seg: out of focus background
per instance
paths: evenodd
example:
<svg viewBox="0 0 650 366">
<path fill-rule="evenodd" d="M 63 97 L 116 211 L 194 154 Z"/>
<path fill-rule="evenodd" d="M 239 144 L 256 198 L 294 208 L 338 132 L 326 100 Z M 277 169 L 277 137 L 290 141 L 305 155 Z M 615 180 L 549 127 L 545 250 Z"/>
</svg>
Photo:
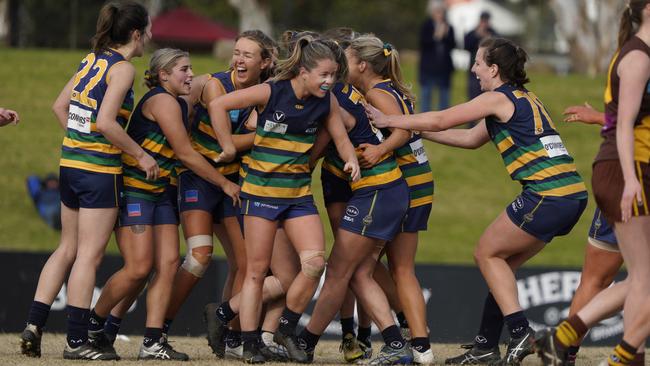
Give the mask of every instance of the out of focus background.
<svg viewBox="0 0 650 366">
<path fill-rule="evenodd" d="M 234 39 L 241 30 L 257 28 L 277 37 L 286 29 L 307 29 L 319 31 L 342 26 L 350 27 L 359 32 L 372 32 L 399 50 L 405 78 L 418 97 L 416 104 L 419 110 L 428 104 L 433 109 L 466 101 L 471 94 L 469 82 L 474 77 L 468 71 L 471 53 L 465 49 L 468 35 L 479 32 L 482 22 L 488 31 L 513 39 L 529 52 L 530 89 L 539 96 L 557 125 L 585 180 L 590 181 L 592 159 L 599 143 L 598 127 L 562 123 L 562 111 L 566 106 L 588 102 L 601 110 L 606 67 L 615 49 L 619 15 L 625 2 L 617 0 L 459 0 L 437 1 L 415 0 L 330 0 L 146 0 L 153 22 L 153 39 L 148 52 L 162 46 L 172 46 L 190 50 L 195 74 L 227 69 Z M 0 164 L 0 249 L 21 251 L 30 250 L 49 251 L 57 245 L 58 232 L 41 219 L 28 193 L 27 176 L 36 175 L 44 188 L 47 173 L 57 173 L 62 133 L 49 109 L 59 91 L 76 70 L 80 59 L 87 53 L 102 0 L 0 0 L 0 106 L 19 111 L 21 124 L 0 130 L 0 144 L 3 154 Z M 436 196 L 428 232 L 422 233 L 418 261 L 423 262 L 450 263 L 471 263 L 473 247 L 483 230 L 520 190 L 517 183 L 510 181 L 493 146 L 487 145 L 477 151 L 466 151 L 428 144 L 427 149 L 435 177 Z M 557 239 L 531 262 L 537 264 L 580 265 L 588 226 L 594 208 L 590 205 L 579 224 L 568 236 Z M 433 47 L 422 45 L 427 23 L 445 24 L 447 31 Z M 148 61 L 148 54 L 133 60 L 141 76 Z M 440 91 L 435 82 L 450 79 L 449 87 Z M 145 92 L 139 79 L 136 83 L 136 99 Z M 448 91 L 451 100 L 441 105 L 440 96 Z M 447 56 L 452 60 L 450 67 L 444 66 Z M 442 21 L 433 19 L 442 10 Z M 117 252 L 112 243 L 108 251 Z"/>
<path fill-rule="evenodd" d="M 513 39 L 528 51 L 528 71 L 531 82 L 528 87 L 539 97 L 552 117 L 588 186 L 591 178 L 591 164 L 600 142 L 598 126 L 562 122 L 565 107 L 587 103 L 602 111 L 606 68 L 616 48 L 618 21 L 625 2 L 618 0 L 327 0 L 143 0 L 151 13 L 153 38 L 144 57 L 133 59 L 138 75 L 142 76 L 152 51 L 166 45 L 190 51 L 195 74 L 227 70 L 235 36 L 242 30 L 258 28 L 277 38 L 287 29 L 320 31 L 345 25 L 361 33 L 372 32 L 399 51 L 403 75 L 417 96 L 417 110 L 435 110 L 463 102 L 480 93 L 469 67 L 478 42 L 486 36 L 498 35 Z M 19 125 L 0 128 L 0 275 L 7 280 L 0 285 L 0 294 L 13 296 L 0 307 L 0 331 L 19 332 L 42 265 L 59 241 L 57 209 L 58 164 L 63 133 L 51 111 L 52 103 L 88 51 L 102 0 L 0 0 L 0 106 L 18 111 L 21 118 Z M 426 148 L 435 178 L 435 198 L 428 231 L 420 233 L 417 274 L 425 291 L 432 334 L 432 340 L 447 342 L 467 341 L 472 334 L 486 289 L 477 269 L 473 266 L 472 251 L 483 230 L 520 192 L 519 184 L 510 180 L 495 148 L 490 143 L 473 152 L 427 143 Z M 519 300 L 536 325 L 555 325 L 567 311 L 568 303 L 579 281 L 587 232 L 595 207 L 592 199 L 580 222 L 569 235 L 554 240 L 518 274 Z M 216 301 L 225 273 L 223 253 L 217 244 L 217 259 L 180 314 L 180 333 L 200 334 L 203 328 L 196 314 L 206 301 Z M 589 342 L 612 343 L 623 330 L 619 315 L 591 331 Z M 96 293 L 121 262 L 113 240 L 99 272 Z M 54 303 L 49 329 L 62 331 L 64 323 L 65 286 Z M 145 309 L 136 305 L 134 312 L 139 318 L 126 328 L 126 332 L 140 332 Z M 321 211 L 324 215 L 318 173 L 313 187 Z M 145 93 L 141 77 L 135 83 L 136 100 Z M 329 247 L 333 236 L 324 218 Z"/>
</svg>

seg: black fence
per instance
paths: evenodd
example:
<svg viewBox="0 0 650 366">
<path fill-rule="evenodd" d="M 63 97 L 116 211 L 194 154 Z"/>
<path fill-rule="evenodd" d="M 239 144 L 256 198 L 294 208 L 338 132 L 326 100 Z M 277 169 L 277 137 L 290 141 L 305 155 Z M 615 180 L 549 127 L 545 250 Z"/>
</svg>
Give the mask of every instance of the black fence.
<svg viewBox="0 0 650 366">
<path fill-rule="evenodd" d="M 472 341 L 480 321 L 480 314 L 487 288 L 477 268 L 470 266 L 417 265 L 416 272 L 421 283 L 427 305 L 427 313 L 432 342 L 455 343 Z M 520 302 L 534 328 L 553 326 L 566 317 L 572 296 L 580 281 L 580 271 L 564 268 L 531 268 L 522 270 L 517 274 Z M 0 332 L 21 332 L 24 326 L 42 266 L 48 258 L 48 254 L 0 252 L 0 276 L 4 279 L 0 284 Z M 184 335 L 199 336 L 206 333 L 202 318 L 202 309 L 206 303 L 219 301 L 227 272 L 227 263 L 221 259 L 216 259 L 183 306 L 172 327 L 171 335 Z M 617 314 L 592 329 L 585 339 L 585 345 L 612 345 L 618 342 L 623 330 L 622 315 Z M 125 334 L 143 334 L 145 321 L 145 296 L 141 295 L 129 312 L 120 331 Z M 53 304 L 46 328 L 47 332 L 65 332 L 66 322 L 65 312 L 66 296 L 65 284 Z M 103 285 L 113 272 L 122 267 L 122 259 L 117 256 L 106 256 L 97 274 L 97 285 Z M 336 319 L 327 329 L 326 336 L 338 336 L 340 328 Z M 303 326 L 309 319 L 310 307 L 300 321 Z M 94 301 L 102 290 L 96 286 Z M 626 274 L 620 273 L 616 280 L 622 280 Z"/>
</svg>

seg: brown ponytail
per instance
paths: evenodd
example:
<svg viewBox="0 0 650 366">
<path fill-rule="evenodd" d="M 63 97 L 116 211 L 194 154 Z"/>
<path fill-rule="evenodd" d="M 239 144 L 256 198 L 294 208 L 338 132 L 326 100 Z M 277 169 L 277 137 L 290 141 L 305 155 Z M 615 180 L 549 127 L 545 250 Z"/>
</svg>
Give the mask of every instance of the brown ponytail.
<svg viewBox="0 0 650 366">
<path fill-rule="evenodd" d="M 630 0 L 628 4 L 625 7 L 621 16 L 618 37 L 618 49 L 620 49 L 632 36 L 635 30 L 635 26 L 638 27 L 642 22 L 642 12 L 645 7 L 650 1 L 648 0 Z"/>
<path fill-rule="evenodd" d="M 104 5 L 100 11 L 97 22 L 96 33 L 93 37 L 91 43 L 94 52 L 99 52 L 109 47 L 127 44 L 134 30 L 138 30 L 143 34 L 149 22 L 147 9 L 139 3 L 129 0 L 111 2 Z"/>
<path fill-rule="evenodd" d="M 529 82 L 525 69 L 525 64 L 528 59 L 528 56 L 525 50 L 506 38 L 486 38 L 479 44 L 479 48 L 485 48 L 484 61 L 489 66 L 496 64 L 499 68 L 499 75 L 502 81 L 519 88 L 523 88 L 524 85 Z"/>
</svg>

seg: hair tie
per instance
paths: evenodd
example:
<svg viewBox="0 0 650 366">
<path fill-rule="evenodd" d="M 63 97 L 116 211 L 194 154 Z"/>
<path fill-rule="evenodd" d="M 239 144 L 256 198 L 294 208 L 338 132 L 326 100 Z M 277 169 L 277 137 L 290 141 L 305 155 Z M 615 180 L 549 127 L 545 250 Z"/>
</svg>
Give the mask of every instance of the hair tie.
<svg viewBox="0 0 650 366">
<path fill-rule="evenodd" d="M 390 56 L 392 52 L 392 46 L 388 43 L 384 43 L 383 46 L 383 52 L 386 57 Z"/>
</svg>

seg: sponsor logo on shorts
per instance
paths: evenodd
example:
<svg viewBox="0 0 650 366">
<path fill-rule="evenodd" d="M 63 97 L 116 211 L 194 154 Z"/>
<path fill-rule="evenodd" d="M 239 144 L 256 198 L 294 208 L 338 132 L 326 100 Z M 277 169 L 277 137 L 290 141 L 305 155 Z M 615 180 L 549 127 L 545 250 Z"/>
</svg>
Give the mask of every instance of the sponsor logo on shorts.
<svg viewBox="0 0 650 366">
<path fill-rule="evenodd" d="M 198 202 L 199 198 L 198 200 L 199 193 L 198 195 L 198 190 L 189 190 L 185 192 L 185 202 Z"/>
<path fill-rule="evenodd" d="M 516 212 L 519 210 L 517 209 L 521 209 L 524 207 L 524 203 L 522 198 L 521 196 L 517 196 L 517 198 L 511 204 L 511 206 L 514 212 Z"/>
<path fill-rule="evenodd" d="M 127 216 L 130 217 L 139 217 L 142 215 L 141 211 L 141 207 L 139 203 L 134 203 L 132 204 L 127 204 Z"/>
<path fill-rule="evenodd" d="M 312 128 L 307 128 L 305 131 L 305 133 L 309 134 L 313 134 L 316 133 L 317 129 L 317 127 L 310 127 Z"/>
<path fill-rule="evenodd" d="M 350 216 L 351 217 L 356 217 L 359 213 L 359 209 L 356 207 L 351 205 L 346 207 L 346 215 Z"/>
<path fill-rule="evenodd" d="M 278 210 L 279 208 L 279 206 L 275 205 L 273 205 L 257 201 L 256 201 L 252 204 L 256 207 L 261 208 L 265 208 L 269 209 Z"/>
<path fill-rule="evenodd" d="M 534 215 L 532 213 L 528 213 L 524 215 L 523 218 L 526 223 L 529 223 L 533 221 L 534 219 Z"/>
<path fill-rule="evenodd" d="M 363 218 L 363 224 L 367 226 L 371 224 L 372 224 L 373 220 L 372 216 L 369 214 Z"/>
<path fill-rule="evenodd" d="M 602 222 L 600 218 L 597 218 L 594 223 L 594 227 L 595 231 L 598 231 L 602 225 Z"/>
</svg>

